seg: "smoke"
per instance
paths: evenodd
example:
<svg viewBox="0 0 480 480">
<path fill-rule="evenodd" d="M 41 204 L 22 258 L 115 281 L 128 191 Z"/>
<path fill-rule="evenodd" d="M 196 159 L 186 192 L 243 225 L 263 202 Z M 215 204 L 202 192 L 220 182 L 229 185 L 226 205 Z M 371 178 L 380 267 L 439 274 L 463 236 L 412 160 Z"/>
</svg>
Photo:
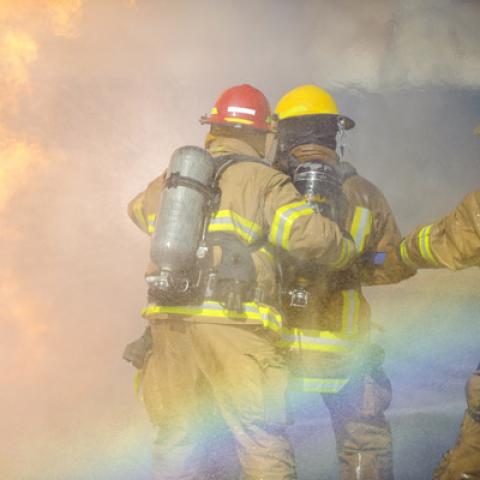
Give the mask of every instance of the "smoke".
<svg viewBox="0 0 480 480">
<path fill-rule="evenodd" d="M 327 83 L 344 87 L 354 86 L 374 91 L 385 89 L 437 86 L 463 86 L 478 89 L 480 78 L 480 34 L 477 27 L 480 10 L 478 2 L 443 0 L 392 2 L 380 0 L 369 1 L 366 5 L 348 0 L 338 2 L 312 2 L 307 10 L 310 17 L 318 19 L 313 26 L 311 46 L 313 51 L 313 75 L 322 79 L 323 84 Z"/>
<path fill-rule="evenodd" d="M 3 366 L 0 406 L 3 412 L 0 469 L 1 478 L 31 480 L 42 478 L 144 478 L 149 448 L 149 427 L 140 404 L 134 398 L 131 367 L 120 360 L 123 345 L 144 329 L 138 314 L 144 300 L 143 272 L 149 243 L 126 218 L 126 203 L 164 168 L 172 151 L 181 144 L 201 144 L 206 131 L 196 122 L 224 88 L 246 81 L 264 90 L 273 103 L 289 88 L 305 83 L 316 83 L 334 92 L 341 110 L 356 120 L 347 159 L 384 190 L 404 231 L 449 211 L 466 192 L 478 186 L 478 138 L 471 135 L 480 118 L 480 47 L 478 25 L 480 7 L 477 2 L 438 0 L 415 2 L 332 0 L 291 2 L 282 0 L 246 1 L 83 0 L 0 0 L 0 212 L 2 241 L 0 283 Z M 425 274 L 405 286 L 375 290 L 371 297 L 377 322 L 391 324 L 393 335 L 407 336 L 428 304 L 449 296 L 452 275 Z M 452 295 L 464 303 L 475 287 L 475 275 L 462 276 Z M 455 314 L 453 309 L 442 331 L 446 332 Z M 472 346 L 464 340 L 465 361 Z M 401 347 L 395 344 L 390 349 L 400 355 Z M 472 328 L 473 321 L 463 320 L 463 326 Z M 429 292 L 423 300 L 416 291 Z"/>
</svg>

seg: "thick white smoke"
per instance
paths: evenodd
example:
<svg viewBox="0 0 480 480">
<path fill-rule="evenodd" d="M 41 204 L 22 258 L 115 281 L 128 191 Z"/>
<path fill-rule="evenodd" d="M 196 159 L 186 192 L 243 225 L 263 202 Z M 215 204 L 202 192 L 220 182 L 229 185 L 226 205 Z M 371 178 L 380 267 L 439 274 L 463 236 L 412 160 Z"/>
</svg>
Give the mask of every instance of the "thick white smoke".
<svg viewBox="0 0 480 480">
<path fill-rule="evenodd" d="M 119 358 L 124 344 L 144 329 L 139 313 L 144 300 L 143 268 L 147 261 L 148 242 L 126 218 L 126 203 L 164 168 L 173 149 L 186 143 L 201 144 L 206 130 L 196 120 L 209 110 L 219 92 L 232 85 L 247 82 L 263 89 L 273 104 L 288 89 L 303 83 L 316 83 L 334 92 L 342 111 L 358 121 L 349 141 L 348 159 L 384 190 L 404 230 L 448 211 L 469 189 L 478 188 L 479 139 L 471 134 L 480 117 L 480 6 L 477 1 L 297 0 L 221 0 L 101 0 L 0 0 L 0 182 L 2 339 L 4 375 L 0 381 L 0 408 L 5 416 L 0 443 L 0 476 L 9 480 L 143 478 L 138 469 L 128 472 L 128 466 L 149 463 L 133 447 L 148 455 L 149 439 L 139 446 L 148 423 L 132 392 L 133 369 Z M 413 290 L 427 287 L 416 279 L 414 285 L 375 290 L 380 323 L 394 322 L 389 295 L 396 295 L 404 314 L 405 331 L 419 315 L 407 302 L 420 301 Z M 437 302 L 435 277 L 427 276 L 430 301 Z M 465 292 L 473 288 L 474 276 L 462 276 Z M 438 290 L 444 293 L 453 277 L 446 275 Z M 391 336 L 400 330 L 393 324 Z"/>
</svg>

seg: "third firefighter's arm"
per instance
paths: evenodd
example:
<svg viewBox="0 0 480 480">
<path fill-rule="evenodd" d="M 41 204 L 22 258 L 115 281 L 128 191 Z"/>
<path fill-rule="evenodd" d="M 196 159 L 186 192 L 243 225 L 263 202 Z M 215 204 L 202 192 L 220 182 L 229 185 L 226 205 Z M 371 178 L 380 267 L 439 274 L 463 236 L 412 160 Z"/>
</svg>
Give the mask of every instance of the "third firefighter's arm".
<svg viewBox="0 0 480 480">
<path fill-rule="evenodd" d="M 323 216 L 312 208 L 297 191 L 287 176 L 281 173 L 276 173 L 271 179 L 268 185 L 266 198 L 263 208 L 263 214 L 270 230 L 268 238 L 270 243 L 285 250 L 298 259 L 310 259 L 334 269 L 344 268 L 355 259 L 357 254 L 353 240 L 345 237 L 336 223 Z"/>
<path fill-rule="evenodd" d="M 397 262 L 393 265 L 389 262 L 377 265 L 372 262 L 371 257 L 377 253 L 382 254 L 387 254 L 387 259 L 397 249 L 401 239 L 401 234 L 391 208 L 388 202 L 380 189 L 370 182 L 362 177 L 353 177 L 349 182 L 357 182 L 357 190 L 361 187 L 366 191 L 368 200 L 368 206 L 372 213 L 372 224 L 370 237 L 367 239 L 365 252 L 367 261 L 362 264 L 361 259 L 360 268 L 361 280 L 363 284 L 370 285 L 393 284 L 410 277 L 415 274 L 416 270 L 405 265 L 401 262 Z M 355 190 L 355 183 L 353 187 Z"/>
<path fill-rule="evenodd" d="M 448 268 L 454 270 L 475 266 L 480 266 L 480 189 L 467 195 L 452 213 L 431 224 L 418 227 L 411 233 L 405 237 L 400 246 L 400 254 L 404 263 L 419 268 Z"/>
</svg>

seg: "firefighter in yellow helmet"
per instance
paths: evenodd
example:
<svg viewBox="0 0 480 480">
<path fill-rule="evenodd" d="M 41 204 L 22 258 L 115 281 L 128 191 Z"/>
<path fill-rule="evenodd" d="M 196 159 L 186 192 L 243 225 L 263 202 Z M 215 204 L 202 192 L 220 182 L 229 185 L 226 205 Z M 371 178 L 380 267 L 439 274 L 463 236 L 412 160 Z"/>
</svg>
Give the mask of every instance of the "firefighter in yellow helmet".
<svg viewBox="0 0 480 480">
<path fill-rule="evenodd" d="M 399 261 L 413 268 L 447 268 L 453 270 L 457 270 L 480 265 L 480 190 L 469 193 L 452 213 L 431 224 L 418 227 L 403 239 L 400 245 L 400 256 L 392 255 L 388 257 L 393 259 L 391 265 Z M 475 371 L 471 374 L 466 386 L 467 408 L 456 445 L 446 454 L 435 471 L 433 478 L 439 480 L 480 479 L 480 363 Z"/>
<path fill-rule="evenodd" d="M 383 254 L 397 247 L 401 237 L 392 212 L 384 196 L 376 186 L 358 174 L 353 166 L 340 159 L 336 152 L 337 139 L 354 126 L 354 122 L 349 118 L 339 114 L 335 101 L 329 93 L 315 85 L 304 85 L 290 91 L 281 98 L 276 108 L 278 147 L 276 166 L 288 173 L 301 193 L 313 204 L 337 221 L 351 235 L 363 260 L 343 271 L 322 270 L 294 261 L 284 263 L 286 286 L 285 306 L 288 325 L 283 331 L 283 343 L 290 351 L 291 388 L 307 392 L 320 392 L 329 411 L 336 439 L 341 479 L 393 480 L 391 433 L 384 413 L 391 401 L 391 385 L 382 368 L 383 350 L 370 342 L 370 310 L 361 288 L 362 284 L 373 285 L 397 282 L 413 274 L 414 270 L 404 266 L 391 273 L 386 272 L 382 266 Z"/>
<path fill-rule="evenodd" d="M 154 448 L 154 479 L 202 479 L 203 462 L 209 448 L 207 413 L 215 412 L 221 416 L 233 435 L 245 479 L 284 480 L 296 478 L 293 453 L 285 432 L 287 422 L 285 404 L 287 374 L 283 352 L 276 345 L 283 320 L 278 308 L 277 248 L 297 258 L 311 258 L 326 266 L 341 268 L 348 264 L 356 254 L 354 243 L 344 235 L 336 224 L 312 208 L 295 189 L 289 177 L 270 167 L 263 159 L 270 109 L 264 94 L 249 85 L 239 85 L 223 91 L 210 114 L 201 121 L 211 126 L 204 145 L 216 162 L 219 193 L 208 226 L 207 244 L 211 243 L 213 251 L 208 268 L 208 283 L 200 298 L 183 298 L 183 303 L 164 301 L 155 288 L 149 292 L 149 303 L 142 314 L 150 325 L 153 347 L 142 369 L 142 392 L 148 413 L 158 432 Z M 173 179 L 175 172 L 168 172 L 153 182 L 129 204 L 129 216 L 153 240 L 165 225 L 157 224 L 157 213 L 168 189 L 176 188 L 182 178 Z M 150 279 L 158 266 L 152 263 L 147 274 Z"/>
</svg>

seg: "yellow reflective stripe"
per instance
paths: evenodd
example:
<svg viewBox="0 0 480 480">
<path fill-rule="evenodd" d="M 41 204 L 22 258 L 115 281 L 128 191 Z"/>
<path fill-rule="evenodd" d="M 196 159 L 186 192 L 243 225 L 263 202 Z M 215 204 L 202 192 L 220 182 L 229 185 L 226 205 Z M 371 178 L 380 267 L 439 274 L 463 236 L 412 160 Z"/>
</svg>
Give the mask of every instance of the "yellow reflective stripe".
<svg viewBox="0 0 480 480">
<path fill-rule="evenodd" d="M 371 233 L 373 221 L 373 217 L 372 213 L 369 209 L 361 207 L 355 207 L 355 211 L 350 229 L 350 232 L 355 243 L 358 252 L 362 252 L 365 246 L 366 237 Z"/>
<path fill-rule="evenodd" d="M 263 246 L 265 247 L 262 247 L 257 251 L 265 255 L 271 263 L 275 266 L 276 264 L 276 259 L 275 255 L 268 246 Z"/>
<path fill-rule="evenodd" d="M 230 210 L 220 210 L 215 213 L 210 221 L 208 229 L 211 232 L 221 231 L 226 232 L 234 232 L 249 244 L 253 243 L 263 236 L 262 228 L 254 222 L 249 220 Z"/>
<path fill-rule="evenodd" d="M 260 305 L 259 307 L 259 311 L 262 317 L 262 321 L 264 328 L 267 328 L 278 333 L 280 333 L 283 327 L 283 320 L 281 314 L 271 307 L 270 306 Z"/>
<path fill-rule="evenodd" d="M 354 334 L 358 332 L 359 315 L 360 305 L 360 296 L 358 291 L 353 289 L 345 290 L 341 291 L 343 303 L 342 308 L 342 322 L 343 326 L 342 333 L 348 335 Z"/>
<path fill-rule="evenodd" d="M 148 231 L 147 225 L 143 212 L 143 202 L 137 201 L 136 201 L 133 206 L 133 212 L 134 216 L 140 225 L 143 230 Z"/>
<path fill-rule="evenodd" d="M 432 253 L 430 243 L 430 233 L 432 226 L 432 224 L 421 229 L 418 235 L 418 243 L 421 256 L 428 262 L 435 266 L 439 264 L 438 263 Z"/>
<path fill-rule="evenodd" d="M 403 239 L 400 245 L 400 255 L 403 262 L 408 266 L 415 269 L 417 268 L 417 265 L 412 261 L 408 252 L 408 251 L 405 239 L 404 241 Z"/>
<path fill-rule="evenodd" d="M 157 217 L 156 214 L 149 214 L 147 217 L 147 232 L 150 234 L 154 233 L 156 229 L 156 221 Z"/>
<path fill-rule="evenodd" d="M 336 393 L 340 392 L 350 379 L 346 378 L 327 378 L 305 377 L 290 377 L 288 387 L 291 390 L 296 391 L 316 393 Z"/>
<path fill-rule="evenodd" d="M 281 314 L 274 308 L 268 305 L 258 304 L 254 302 L 243 302 L 243 312 L 232 311 L 226 310 L 220 302 L 210 301 L 206 301 L 202 305 L 196 306 L 165 306 L 150 304 L 142 310 L 142 316 L 149 317 L 158 314 L 173 314 L 185 316 L 201 316 L 219 318 L 241 319 L 256 320 L 264 325 L 264 327 L 279 332 L 282 328 L 283 323 Z"/>
<path fill-rule="evenodd" d="M 236 117 L 224 117 L 224 121 L 234 123 L 238 123 L 243 124 L 250 125 L 254 124 L 254 121 L 245 119 L 243 119 Z"/>
<path fill-rule="evenodd" d="M 334 268 L 341 268 L 345 266 L 350 261 L 353 251 L 353 244 L 349 241 L 342 237 L 342 246 L 339 258 L 336 261 L 331 263 L 330 266 Z"/>
<path fill-rule="evenodd" d="M 307 350 L 314 351 L 337 352 L 348 352 L 353 346 L 355 342 L 342 337 L 329 331 L 307 330 L 297 329 L 299 328 L 289 329 L 285 328 L 282 332 L 281 339 L 278 343 L 280 347 L 288 348 L 291 350 Z"/>
<path fill-rule="evenodd" d="M 284 205 L 276 210 L 269 236 L 270 243 L 288 250 L 288 243 L 292 226 L 295 221 L 300 217 L 306 215 L 311 215 L 315 213 L 315 210 L 305 200 L 299 201 Z"/>
</svg>

